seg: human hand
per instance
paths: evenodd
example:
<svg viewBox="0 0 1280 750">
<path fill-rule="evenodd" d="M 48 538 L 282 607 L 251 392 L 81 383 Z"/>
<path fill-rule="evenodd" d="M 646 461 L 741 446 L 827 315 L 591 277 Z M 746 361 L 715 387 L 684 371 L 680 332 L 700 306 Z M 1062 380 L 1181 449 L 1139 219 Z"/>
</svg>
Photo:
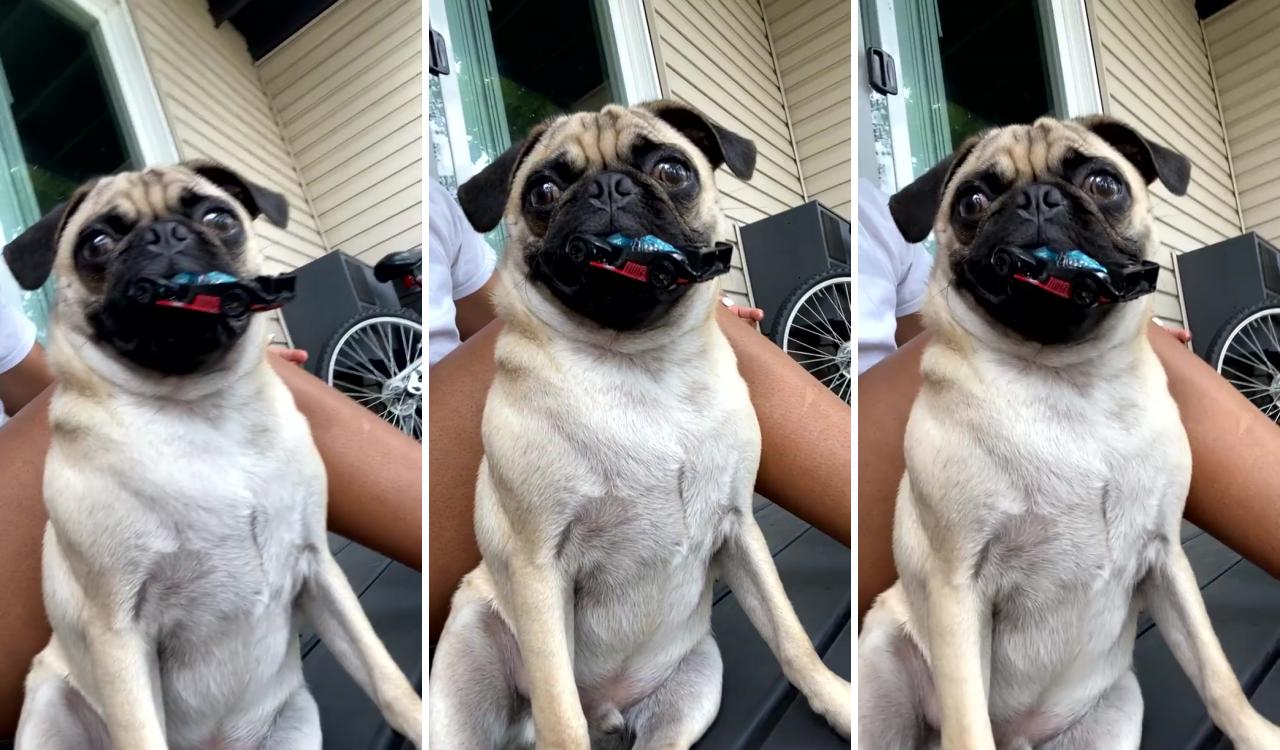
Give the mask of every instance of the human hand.
<svg viewBox="0 0 1280 750">
<path fill-rule="evenodd" d="M 1171 335 L 1181 343 L 1186 345 L 1191 339 L 1191 334 L 1189 330 L 1182 328 L 1173 326 L 1159 317 L 1152 317 L 1153 322 Z"/>
<path fill-rule="evenodd" d="M 763 309 L 737 305 L 730 298 L 726 297 L 722 299 L 726 307 L 741 319 L 753 326 L 758 328 L 758 323 L 763 320 L 764 314 Z"/>
<path fill-rule="evenodd" d="M 269 346 L 268 350 L 287 362 L 294 364 L 300 367 L 304 365 L 308 359 L 308 354 L 305 350 L 291 348 L 280 346 Z"/>
</svg>

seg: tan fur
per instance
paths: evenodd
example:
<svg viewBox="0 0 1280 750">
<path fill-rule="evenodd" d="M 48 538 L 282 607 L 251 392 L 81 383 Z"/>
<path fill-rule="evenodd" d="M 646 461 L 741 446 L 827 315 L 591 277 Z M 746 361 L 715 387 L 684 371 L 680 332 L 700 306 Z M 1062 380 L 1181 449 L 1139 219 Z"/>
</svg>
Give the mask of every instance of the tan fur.
<svg viewBox="0 0 1280 750">
<path fill-rule="evenodd" d="M 219 187 L 182 165 L 103 177 L 77 191 L 63 220 L 53 267 L 58 279 L 49 350 L 58 383 L 49 407 L 52 438 L 44 476 L 44 498 L 48 516 L 42 562 L 45 604 L 54 635 L 29 670 L 16 750 L 209 750 L 244 746 L 320 750 L 320 729 L 315 704 L 303 683 L 294 622 L 307 619 L 395 729 L 421 745 L 421 700 L 380 642 L 328 548 L 325 526 L 327 497 L 325 470 L 306 421 L 266 358 L 263 320 L 258 315 L 222 360 L 192 375 L 164 376 L 130 363 L 96 338 L 86 317 L 107 291 L 78 273 L 72 257 L 82 227 L 108 213 L 117 213 L 140 227 L 174 215 L 185 192 L 218 197 L 237 213 L 246 239 L 231 261 L 240 278 L 261 275 L 263 260 L 245 207 Z"/>
<path fill-rule="evenodd" d="M 1280 731 L 1251 709 L 1215 637 L 1180 542 L 1179 527 L 1190 477 L 1190 448 L 1162 369 L 1146 337 L 1151 298 L 1122 304 L 1081 341 L 1050 347 L 1020 338 L 987 315 L 953 280 L 950 258 L 969 252 L 951 228 L 951 206 L 965 178 L 991 168 L 1016 187 L 1060 175 L 1067 151 L 1104 158 L 1122 173 L 1132 198 L 1128 215 L 1108 232 L 1139 244 L 1148 259 L 1157 249 L 1149 190 L 1135 166 L 1082 124 L 1048 119 L 994 130 L 961 146 L 933 228 L 939 249 L 924 311 L 932 335 L 922 357 L 923 382 L 906 428 L 906 469 L 895 509 L 894 552 L 900 578 L 869 611 L 859 640 L 860 746 L 876 750 L 931 746 L 928 726 L 940 731 L 944 750 L 1040 747 L 1062 750 L 1139 747 L 1142 704 L 1130 667 L 1138 606 L 1146 606 L 1208 707 L 1211 717 L 1238 748 L 1280 748 Z"/>
<path fill-rule="evenodd" d="M 485 451 L 476 492 L 476 533 L 485 561 L 461 584 L 439 643 L 431 677 L 432 744 L 463 750 L 527 747 L 586 750 L 592 734 L 619 730 L 625 720 L 636 732 L 636 748 L 689 748 L 707 728 L 719 707 L 720 662 L 709 628 L 709 594 L 714 570 L 728 582 L 790 679 L 821 716 L 847 737 L 851 715 L 850 686 L 823 665 L 787 599 L 750 508 L 760 448 L 759 427 L 732 351 L 713 317 L 720 293 L 714 281 L 695 285 L 658 321 L 646 329 L 618 333 L 579 318 L 530 277 L 526 253 L 538 247 L 540 229 L 525 222 L 520 203 L 523 184 L 541 163 L 562 156 L 588 173 L 624 166 L 637 136 L 676 147 L 695 168 L 702 188 L 696 203 L 675 216 L 699 234 L 722 238 L 726 233 L 710 162 L 685 136 L 643 106 L 628 109 L 611 105 L 600 112 L 563 116 L 533 130 L 523 164 L 516 170 L 505 214 L 508 243 L 499 271 L 495 303 L 505 325 L 495 347 L 496 372 L 485 406 L 482 430 Z M 533 727 L 512 726 L 516 712 L 501 702 L 518 693 L 529 696 Z M 576 589 L 604 576 L 616 581 L 607 597 L 578 595 Z M 520 643 L 518 659 L 504 651 L 496 634 L 508 632 Z M 513 682 L 489 678 L 496 673 L 518 675 Z"/>
</svg>

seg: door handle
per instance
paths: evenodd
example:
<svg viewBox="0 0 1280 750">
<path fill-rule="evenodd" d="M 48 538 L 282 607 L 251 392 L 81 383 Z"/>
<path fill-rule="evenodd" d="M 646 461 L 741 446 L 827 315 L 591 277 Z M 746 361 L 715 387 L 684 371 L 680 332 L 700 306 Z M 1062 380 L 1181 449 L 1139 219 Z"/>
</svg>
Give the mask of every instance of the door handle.
<svg viewBox="0 0 1280 750">
<path fill-rule="evenodd" d="M 429 29 L 429 75 L 448 75 L 450 70 L 447 47 L 443 35 L 434 29 Z"/>
<path fill-rule="evenodd" d="M 892 56 L 882 48 L 874 47 L 869 47 L 867 51 L 868 83 L 873 90 L 883 95 L 896 95 L 899 91 L 895 62 Z"/>
</svg>

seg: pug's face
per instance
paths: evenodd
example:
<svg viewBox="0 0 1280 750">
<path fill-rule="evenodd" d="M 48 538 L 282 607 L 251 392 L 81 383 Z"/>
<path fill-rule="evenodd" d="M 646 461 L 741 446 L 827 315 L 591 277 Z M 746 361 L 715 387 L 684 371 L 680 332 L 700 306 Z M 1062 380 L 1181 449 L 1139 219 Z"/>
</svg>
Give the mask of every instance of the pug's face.
<svg viewBox="0 0 1280 750">
<path fill-rule="evenodd" d="M 683 286 L 677 294 L 662 299 L 649 293 L 646 287 L 622 276 L 603 274 L 592 277 L 580 293 L 570 294 L 547 279 L 554 274 L 568 239 L 575 234 L 655 236 L 675 246 L 707 246 L 725 234 L 712 172 L 723 163 L 738 177 L 749 178 L 754 168 L 755 150 L 753 143 L 716 125 L 685 105 L 662 101 L 629 108 L 611 105 L 598 112 L 567 115 L 537 126 L 523 143 L 516 145 L 459 189 L 458 200 L 475 229 L 488 232 L 505 216 L 508 235 L 507 260 L 525 280 L 576 315 L 606 328 L 622 331 L 643 329 L 662 319 L 694 285 Z"/>
<path fill-rule="evenodd" d="M 127 293 L 133 281 L 142 278 L 167 279 L 179 273 L 221 272 L 242 278 L 261 274 L 263 259 L 257 248 L 251 222 L 261 213 L 281 227 L 288 217 L 285 198 L 249 182 L 223 167 L 205 163 L 190 164 L 122 173 L 92 181 L 5 248 L 5 258 L 23 288 L 37 289 L 53 270 L 58 278 L 55 325 L 65 326 L 141 369 L 163 375 L 185 375 L 214 365 L 236 345 L 248 326 L 248 316 L 234 318 L 188 310 L 134 303 Z"/>
<path fill-rule="evenodd" d="M 908 241 L 921 241 L 932 227 L 938 246 L 937 273 L 967 294 L 969 299 L 997 322 L 1020 337 L 1043 344 L 1071 343 L 1085 338 L 1118 308 L 1115 304 L 1086 308 L 1028 285 L 1006 281 L 990 266 L 995 247 L 1010 246 L 1031 250 L 1044 246 L 1059 251 L 1079 249 L 1110 269 L 1149 259 L 1155 247 L 1151 203 L 1147 186 L 1158 178 L 1176 195 L 1185 194 L 1191 165 L 1179 154 L 1147 140 L 1125 125 L 1103 116 L 1070 121 L 1043 118 L 1030 125 L 1007 126 L 971 139 L 949 158 L 891 199 L 891 210 Z M 999 287 L 1000 295 L 982 293 Z"/>
</svg>

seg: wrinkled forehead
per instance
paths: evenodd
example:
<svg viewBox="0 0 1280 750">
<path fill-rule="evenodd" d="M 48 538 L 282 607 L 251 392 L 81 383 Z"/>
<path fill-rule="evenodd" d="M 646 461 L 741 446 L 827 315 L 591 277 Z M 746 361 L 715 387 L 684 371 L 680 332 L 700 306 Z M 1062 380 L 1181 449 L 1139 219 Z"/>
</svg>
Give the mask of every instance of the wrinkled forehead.
<svg viewBox="0 0 1280 750">
<path fill-rule="evenodd" d="M 982 173 L 991 173 L 1006 184 L 1017 184 L 1045 179 L 1062 173 L 1064 164 L 1072 159 L 1101 157 L 1117 162 L 1121 161 L 1118 154 L 1104 141 L 1076 123 L 1042 119 L 1030 125 L 1018 125 L 1005 127 L 988 134 L 977 144 L 956 173 L 956 178 L 961 180 Z"/>
<path fill-rule="evenodd" d="M 656 116 L 644 110 L 611 105 L 598 112 L 582 112 L 563 117 L 551 124 L 532 153 L 530 161 L 539 162 L 558 157 L 566 161 L 576 172 L 588 172 L 630 164 L 639 145 L 676 144 L 688 151 L 694 150 L 680 133 Z"/>
<path fill-rule="evenodd" d="M 131 224 L 147 222 L 171 214 L 173 210 L 193 201 L 212 196 L 225 197 L 221 190 L 206 180 L 185 169 L 167 168 L 123 173 L 99 179 L 76 211 L 76 217 L 87 218 L 111 212 Z"/>
</svg>

